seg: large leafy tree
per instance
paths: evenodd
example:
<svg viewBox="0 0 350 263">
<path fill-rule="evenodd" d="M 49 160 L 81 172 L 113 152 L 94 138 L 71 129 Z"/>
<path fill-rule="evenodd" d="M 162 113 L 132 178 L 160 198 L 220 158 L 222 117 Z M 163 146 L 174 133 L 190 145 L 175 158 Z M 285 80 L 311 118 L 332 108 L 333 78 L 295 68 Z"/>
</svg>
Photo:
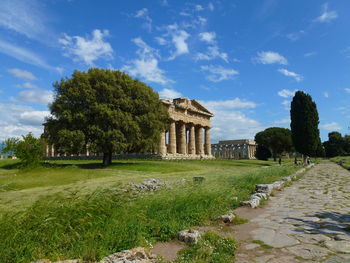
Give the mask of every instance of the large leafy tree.
<svg viewBox="0 0 350 263">
<path fill-rule="evenodd" d="M 277 127 L 266 128 L 265 130 L 260 132 L 255 135 L 255 140 L 258 145 L 259 152 L 266 148 L 270 150 L 274 159 L 275 161 L 277 157 L 278 156 L 284 152 L 290 152 L 293 148 L 292 140 L 291 136 L 291 132 L 289 129 Z M 259 158 L 259 156 L 256 157 Z M 266 158 L 261 158 L 264 159 Z"/>
<path fill-rule="evenodd" d="M 88 147 L 91 152 L 103 153 L 103 165 L 111 165 L 112 153 L 148 152 L 154 150 L 159 141 L 160 132 L 166 127 L 168 119 L 167 111 L 159 99 L 158 95 L 152 88 L 120 71 L 93 68 L 85 72 L 75 71 L 71 78 L 66 78 L 54 84 L 55 95 L 54 100 L 50 107 L 52 117 L 47 119 L 45 125 L 45 136 L 48 142 L 56 145 L 58 152 L 74 154 L 78 154 Z"/>
<path fill-rule="evenodd" d="M 328 134 L 328 141 L 324 142 L 323 146 L 324 145 L 327 157 L 333 157 L 338 156 L 345 153 L 345 149 L 344 151 L 345 145 L 345 141 L 341 134 L 339 132 L 333 131 Z"/>
<path fill-rule="evenodd" d="M 304 155 L 304 161 L 306 160 L 306 156 L 316 156 L 317 148 L 319 147 L 320 137 L 318 126 L 319 122 L 319 118 L 316 103 L 312 99 L 310 95 L 305 93 L 301 91 L 297 91 L 291 103 L 291 108 L 290 112 L 291 116 L 291 123 L 292 139 L 296 150 L 300 153 Z"/>
</svg>

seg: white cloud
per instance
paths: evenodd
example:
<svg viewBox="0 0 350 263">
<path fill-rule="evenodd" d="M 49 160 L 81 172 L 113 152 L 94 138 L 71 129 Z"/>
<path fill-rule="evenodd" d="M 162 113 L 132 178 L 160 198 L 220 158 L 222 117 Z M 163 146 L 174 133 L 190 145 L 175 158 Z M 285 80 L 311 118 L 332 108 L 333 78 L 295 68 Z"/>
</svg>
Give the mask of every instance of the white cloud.
<svg viewBox="0 0 350 263">
<path fill-rule="evenodd" d="M 297 32 L 291 33 L 286 35 L 286 37 L 292 41 L 295 41 L 302 37 L 303 34 L 304 36 L 305 32 L 304 30 L 300 30 Z"/>
<path fill-rule="evenodd" d="M 47 118 L 50 114 L 50 112 L 48 111 L 24 111 L 24 112 L 20 114 L 19 119 L 21 123 L 26 125 L 37 126 L 42 125 L 45 119 L 46 116 Z"/>
<path fill-rule="evenodd" d="M 42 9 L 42 2 L 34 0 L 27 1 L 13 0 L 1 0 L 0 11 L 0 26 L 7 29 L 23 35 L 31 39 L 34 39 L 42 42 L 47 40 L 49 32 L 48 27 L 47 29 L 48 20 L 46 17 L 47 11 Z"/>
<path fill-rule="evenodd" d="M 345 88 L 345 90 L 344 88 L 345 92 L 350 94 L 350 88 Z"/>
<path fill-rule="evenodd" d="M 208 8 L 210 11 L 214 11 L 215 8 L 212 2 L 210 2 L 209 1 Z"/>
<path fill-rule="evenodd" d="M 172 25 L 168 26 L 169 32 L 171 36 L 171 40 L 174 45 L 175 49 L 175 51 L 174 51 L 169 59 L 170 60 L 175 59 L 177 56 L 189 53 L 189 49 L 187 44 L 186 41 L 189 36 L 190 38 L 190 36 L 186 31 L 178 29 L 178 27 L 175 23 L 175 25 Z"/>
<path fill-rule="evenodd" d="M 203 102 L 206 106 L 210 108 L 221 109 L 243 109 L 254 108 L 258 105 L 255 103 L 250 101 L 239 99 L 241 98 L 237 98 L 229 100 L 207 101 Z"/>
<path fill-rule="evenodd" d="M 210 74 L 206 76 L 206 79 L 213 82 L 219 82 L 224 80 L 231 79 L 235 76 L 239 74 L 239 72 L 233 69 L 227 68 L 225 68 L 221 66 L 216 66 L 211 65 L 207 66 L 201 66 L 201 70 L 204 71 L 208 71 Z"/>
<path fill-rule="evenodd" d="M 278 73 L 279 72 L 284 75 L 288 77 L 292 77 L 293 78 L 298 82 L 302 81 L 303 80 L 303 76 L 294 72 L 286 70 L 287 69 L 278 69 Z"/>
<path fill-rule="evenodd" d="M 212 121 L 213 128 L 211 130 L 212 141 L 216 142 L 220 140 L 241 139 L 253 139 L 256 133 L 266 128 L 262 124 L 257 121 L 246 116 L 246 113 L 242 112 L 245 110 L 250 110 L 256 107 L 256 103 L 235 98 L 235 99 L 224 101 L 201 101 L 202 104 L 210 111 L 214 114 Z"/>
<path fill-rule="evenodd" d="M 204 9 L 202 5 L 197 4 L 196 6 L 195 4 L 195 10 L 198 11 L 203 11 Z"/>
<path fill-rule="evenodd" d="M 143 27 L 150 32 L 152 31 L 152 20 L 149 15 L 148 9 L 147 8 L 143 8 L 137 11 L 136 12 L 134 16 L 136 18 L 140 18 L 145 20 L 144 24 L 143 22 Z"/>
<path fill-rule="evenodd" d="M 64 33 L 64 37 L 59 39 L 59 42 L 62 46 L 64 51 L 64 55 L 68 57 L 73 57 L 73 61 L 79 61 L 83 62 L 88 65 L 93 65 L 94 61 L 102 58 L 107 59 L 113 59 L 113 50 L 110 44 L 103 39 L 109 36 L 109 30 L 102 30 L 96 29 L 92 31 L 92 38 L 86 37 L 86 38 L 79 36 L 70 36 Z"/>
<path fill-rule="evenodd" d="M 323 94 L 325 98 L 329 98 L 329 93 L 327 92 L 323 92 Z"/>
<path fill-rule="evenodd" d="M 334 131 L 341 130 L 342 128 L 338 123 L 334 122 L 329 122 L 331 123 L 328 123 L 320 125 L 321 128 L 328 131 Z"/>
<path fill-rule="evenodd" d="M 209 46 L 206 53 L 197 53 L 195 56 L 195 60 L 212 60 L 218 58 L 219 58 L 225 61 L 226 62 L 228 62 L 228 57 L 227 53 L 219 51 L 219 47 L 215 45 L 213 46 Z"/>
<path fill-rule="evenodd" d="M 32 107 L 13 104 L 0 104 L 0 131 L 1 129 L 0 137 L 0 141 L 10 137 L 18 137 L 27 133 L 31 132 L 38 137 L 43 131 L 42 125 L 44 118 L 50 112 L 44 111 L 35 111 Z"/>
<path fill-rule="evenodd" d="M 165 88 L 163 89 L 162 90 L 158 92 L 161 99 L 172 99 L 182 97 L 182 94 L 181 93 L 177 91 L 172 89 Z"/>
<path fill-rule="evenodd" d="M 23 62 L 33 65 L 48 69 L 53 69 L 53 67 L 47 64 L 41 57 L 36 54 L 21 47 L 16 46 L 12 43 L 5 42 L 0 40 L 0 53 L 2 53 Z"/>
<path fill-rule="evenodd" d="M 17 88 L 34 89 L 36 89 L 39 87 L 29 82 L 25 82 L 25 83 L 14 86 Z"/>
<path fill-rule="evenodd" d="M 308 57 L 313 56 L 317 54 L 317 52 L 307 52 L 309 53 L 305 53 L 304 56 L 304 57 Z"/>
<path fill-rule="evenodd" d="M 203 32 L 199 34 L 199 36 L 200 40 L 208 43 L 212 43 L 215 42 L 216 34 L 215 32 Z"/>
<path fill-rule="evenodd" d="M 53 98 L 53 95 L 52 91 L 45 90 L 41 89 L 29 89 L 31 90 L 26 90 L 20 91 L 16 97 L 11 99 L 22 103 L 37 104 L 43 105 L 47 105 L 52 102 Z"/>
<path fill-rule="evenodd" d="M 294 96 L 295 92 L 297 92 L 297 90 L 292 90 L 294 91 L 286 89 L 281 89 L 283 90 L 278 91 L 278 96 L 285 98 L 292 97 Z"/>
<path fill-rule="evenodd" d="M 154 49 L 149 46 L 140 38 L 136 38 L 132 40 L 138 47 L 138 50 L 135 52 L 138 54 L 138 58 L 130 61 L 128 65 L 123 66 L 122 69 L 123 70 L 134 76 L 138 76 L 143 78 L 147 81 L 158 83 L 163 85 L 168 84 L 173 82 L 173 81 L 164 76 L 164 71 L 158 67 L 158 59 L 159 55 L 157 50 Z"/>
<path fill-rule="evenodd" d="M 276 52 L 270 51 L 260 51 L 262 52 L 258 52 L 257 56 L 254 60 L 262 64 L 278 64 L 287 65 L 288 63 L 287 59 L 283 56 Z"/>
<path fill-rule="evenodd" d="M 287 118 L 284 118 L 280 120 L 275 121 L 274 123 L 277 124 L 290 124 L 290 121 L 291 123 L 290 117 L 285 117 Z"/>
<path fill-rule="evenodd" d="M 338 16 L 337 12 L 333 10 L 329 10 L 328 3 L 326 3 L 322 5 L 322 12 L 320 16 L 313 20 L 316 22 L 325 23 L 327 23 L 337 18 Z"/>
<path fill-rule="evenodd" d="M 155 39 L 159 45 L 165 45 L 169 42 L 167 40 L 162 37 L 155 37 Z"/>
<path fill-rule="evenodd" d="M 17 68 L 14 68 L 6 70 L 14 76 L 18 78 L 31 80 L 35 80 L 37 79 L 31 72 L 24 70 L 22 70 Z"/>
</svg>

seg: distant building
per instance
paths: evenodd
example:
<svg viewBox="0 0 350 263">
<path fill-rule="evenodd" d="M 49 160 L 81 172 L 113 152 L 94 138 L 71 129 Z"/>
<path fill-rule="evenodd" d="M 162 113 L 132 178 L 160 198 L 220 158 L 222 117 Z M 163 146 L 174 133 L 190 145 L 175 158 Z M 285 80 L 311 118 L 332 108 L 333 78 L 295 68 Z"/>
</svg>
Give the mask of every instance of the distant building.
<svg viewBox="0 0 350 263">
<path fill-rule="evenodd" d="M 257 146 L 255 141 L 253 140 L 246 139 L 242 139 L 240 140 L 231 140 L 219 141 L 219 143 L 210 145 L 212 149 L 211 148 L 212 155 L 216 157 L 216 158 L 233 159 L 255 159 L 256 147 Z"/>
</svg>

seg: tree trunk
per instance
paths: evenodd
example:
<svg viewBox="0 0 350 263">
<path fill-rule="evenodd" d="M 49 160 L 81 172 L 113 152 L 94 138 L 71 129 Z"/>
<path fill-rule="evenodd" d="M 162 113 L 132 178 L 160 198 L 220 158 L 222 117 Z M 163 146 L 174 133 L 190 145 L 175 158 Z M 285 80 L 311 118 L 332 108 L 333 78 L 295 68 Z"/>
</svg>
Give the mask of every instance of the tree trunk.
<svg viewBox="0 0 350 263">
<path fill-rule="evenodd" d="M 103 156 L 103 165 L 106 166 L 111 165 L 112 161 L 112 153 L 104 153 Z"/>
</svg>

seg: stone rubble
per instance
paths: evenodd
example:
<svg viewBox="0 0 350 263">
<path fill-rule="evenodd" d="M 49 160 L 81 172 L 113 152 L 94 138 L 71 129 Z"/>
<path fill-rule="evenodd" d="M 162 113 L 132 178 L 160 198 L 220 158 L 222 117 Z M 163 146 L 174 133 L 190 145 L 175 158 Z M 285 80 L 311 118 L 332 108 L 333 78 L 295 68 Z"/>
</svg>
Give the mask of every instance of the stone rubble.
<svg viewBox="0 0 350 263">
<path fill-rule="evenodd" d="M 304 172 L 308 169 L 314 166 L 314 164 L 311 164 L 306 167 L 299 170 L 293 174 L 289 176 L 283 177 L 281 181 L 277 181 L 271 184 L 257 184 L 255 189 L 255 193 L 251 195 L 250 199 L 242 202 L 242 205 L 250 206 L 252 208 L 257 208 L 260 204 L 261 200 L 267 200 L 274 190 L 281 190 L 284 186 L 286 181 L 289 182 L 296 179 L 296 177 L 300 174 Z"/>
<path fill-rule="evenodd" d="M 186 243 L 193 244 L 197 243 L 200 237 L 201 237 L 201 233 L 199 231 L 190 229 L 188 230 L 183 230 L 178 233 L 178 237 L 180 241 L 182 241 Z"/>
<path fill-rule="evenodd" d="M 165 183 L 158 179 L 151 178 L 139 184 L 133 183 L 134 182 L 129 183 L 129 187 L 130 186 L 132 190 L 139 192 L 144 192 L 148 191 L 152 192 L 157 190 L 160 188 L 165 186 Z"/>
<path fill-rule="evenodd" d="M 226 215 L 219 216 L 219 220 L 221 220 L 225 223 L 232 223 L 235 217 L 236 216 L 232 213 L 228 213 L 230 214 L 224 214 Z"/>
<path fill-rule="evenodd" d="M 157 256 L 149 252 L 144 248 L 138 247 L 139 248 L 135 248 L 128 250 L 124 250 L 110 255 L 102 259 L 99 263 L 153 263 L 157 262 Z"/>
<path fill-rule="evenodd" d="M 263 209 L 259 215 L 250 220 L 247 227 L 252 229 L 244 234 L 248 237 L 242 241 L 242 245 L 236 253 L 236 263 L 279 263 L 283 262 L 300 263 L 346 263 L 350 262 L 350 232 L 348 227 L 350 222 L 350 204 L 349 200 L 350 192 L 350 173 L 336 164 L 324 161 L 317 165 L 314 169 L 307 171 L 304 176 L 277 196 L 271 198 L 268 205 Z M 257 248 L 256 243 L 264 244 Z M 271 246 L 267 250 L 263 245 Z"/>
</svg>

